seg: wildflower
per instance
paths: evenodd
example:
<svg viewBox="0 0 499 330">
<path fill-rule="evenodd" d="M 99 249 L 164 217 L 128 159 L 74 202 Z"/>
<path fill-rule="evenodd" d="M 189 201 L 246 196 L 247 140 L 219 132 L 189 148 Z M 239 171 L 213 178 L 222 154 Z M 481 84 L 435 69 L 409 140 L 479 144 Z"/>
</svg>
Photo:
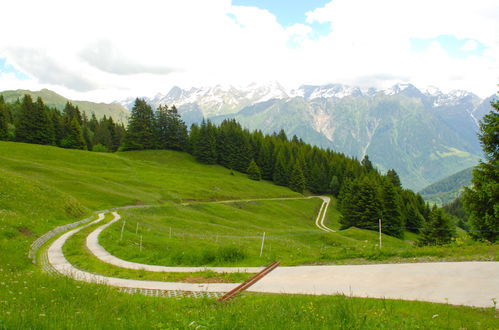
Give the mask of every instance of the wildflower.
<svg viewBox="0 0 499 330">
<path fill-rule="evenodd" d="M 44 313 L 38 315 L 41 317 L 45 317 L 46 315 L 47 314 L 42 314 Z"/>
</svg>

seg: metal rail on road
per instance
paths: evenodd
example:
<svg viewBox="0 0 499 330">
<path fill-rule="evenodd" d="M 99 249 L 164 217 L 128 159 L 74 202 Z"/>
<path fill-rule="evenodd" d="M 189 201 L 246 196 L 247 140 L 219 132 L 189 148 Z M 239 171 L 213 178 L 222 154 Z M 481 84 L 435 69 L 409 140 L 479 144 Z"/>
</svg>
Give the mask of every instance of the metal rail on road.
<svg viewBox="0 0 499 330">
<path fill-rule="evenodd" d="M 260 272 L 255 275 L 235 288 L 228 292 L 217 300 L 219 302 L 224 302 L 229 300 L 236 296 L 239 293 L 249 288 L 250 287 L 262 278 L 280 265 L 280 261 L 275 261 Z"/>
</svg>

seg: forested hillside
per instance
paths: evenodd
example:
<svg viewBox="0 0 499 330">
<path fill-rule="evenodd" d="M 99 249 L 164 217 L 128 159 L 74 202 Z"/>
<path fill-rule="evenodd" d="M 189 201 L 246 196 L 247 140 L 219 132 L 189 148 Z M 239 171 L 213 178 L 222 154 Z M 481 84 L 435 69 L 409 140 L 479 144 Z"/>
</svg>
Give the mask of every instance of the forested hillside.
<svg viewBox="0 0 499 330">
<path fill-rule="evenodd" d="M 420 191 L 420 193 L 425 200 L 440 205 L 448 204 L 457 198 L 464 187 L 471 185 L 472 171 L 473 167 L 470 167 L 452 175 L 429 186 Z"/>
<path fill-rule="evenodd" d="M 56 110 L 45 106 L 41 97 L 34 102 L 27 94 L 20 103 L 6 104 L 0 99 L 2 118 L 4 129 L 0 128 L 0 136 L 14 141 L 52 145 L 70 148 L 98 151 L 169 149 L 189 152 L 201 162 L 207 164 L 219 164 L 236 171 L 247 173 L 255 180 L 263 179 L 273 181 L 276 185 L 286 186 L 299 193 L 330 194 L 338 198 L 343 215 L 341 222 L 343 228 L 356 227 L 374 230 L 378 228 L 378 219 L 383 218 L 385 232 L 401 238 L 406 229 L 417 233 L 430 216 L 431 211 L 420 195 L 402 188 L 398 174 L 392 169 L 385 176 L 376 170 L 366 154 L 362 162 L 331 150 L 326 150 L 306 144 L 295 136 L 289 139 L 282 129 L 278 134 L 266 135 L 259 131 L 249 132 L 234 120 L 226 120 L 217 126 L 208 121 L 192 125 L 189 131 L 174 106 L 161 106 L 155 111 L 144 100 L 136 99 L 127 129 L 104 117 L 98 121 L 94 116 L 90 119 L 82 115 L 78 108 L 68 102 L 62 114 Z"/>
</svg>

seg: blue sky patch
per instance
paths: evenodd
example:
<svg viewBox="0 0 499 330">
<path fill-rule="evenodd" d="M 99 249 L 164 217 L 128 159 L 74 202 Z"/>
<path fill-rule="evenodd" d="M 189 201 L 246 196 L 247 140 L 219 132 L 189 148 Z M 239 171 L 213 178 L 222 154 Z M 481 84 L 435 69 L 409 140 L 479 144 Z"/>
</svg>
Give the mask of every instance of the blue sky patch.
<svg viewBox="0 0 499 330">
<path fill-rule="evenodd" d="M 6 63 L 6 58 L 0 58 L 0 73 L 14 73 L 15 77 L 20 80 L 28 80 L 29 78 L 29 76 L 28 76 L 15 68 L 15 67 Z"/>
<path fill-rule="evenodd" d="M 411 50 L 415 52 L 423 52 L 430 48 L 432 42 L 438 42 L 444 50 L 448 53 L 450 57 L 458 59 L 463 59 L 468 57 L 472 55 L 477 56 L 483 56 L 486 48 L 483 44 L 475 40 L 471 39 L 457 39 L 456 37 L 449 35 L 440 35 L 439 37 L 426 39 L 414 38 L 411 39 Z"/>
<path fill-rule="evenodd" d="M 305 23 L 306 18 L 305 13 L 322 7 L 332 0 L 309 0 L 305 1 L 273 0 L 233 0 L 231 5 L 242 6 L 249 6 L 267 10 L 276 16 L 278 22 L 285 28 L 297 23 Z"/>
</svg>

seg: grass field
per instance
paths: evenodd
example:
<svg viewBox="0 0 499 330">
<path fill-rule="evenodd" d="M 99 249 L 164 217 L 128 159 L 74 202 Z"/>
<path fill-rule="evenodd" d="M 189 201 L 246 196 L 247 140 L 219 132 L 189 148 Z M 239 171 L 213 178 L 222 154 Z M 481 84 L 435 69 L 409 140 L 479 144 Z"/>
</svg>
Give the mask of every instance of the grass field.
<svg viewBox="0 0 499 330">
<path fill-rule="evenodd" d="M 454 244 L 444 247 L 417 247 L 412 240 L 417 239 L 417 235 L 407 233 L 407 240 L 402 240 L 383 234 L 383 249 L 379 249 L 379 240 L 378 233 L 354 228 L 333 233 L 325 233 L 315 226 L 315 218 L 322 201 L 317 198 L 300 200 L 262 201 L 227 203 L 194 203 L 187 205 L 170 203 L 157 207 L 132 209 L 121 212 L 125 223 L 123 239 L 120 239 L 123 222 L 117 222 L 101 234 L 100 242 L 110 253 L 126 260 L 148 264 L 171 266 L 264 266 L 278 259 L 284 265 L 361 263 L 384 262 L 407 262 L 435 260 L 498 260 L 497 246 L 477 243 L 467 239 L 459 238 Z M 334 218 L 338 215 L 333 203 L 327 217 L 331 228 L 338 228 Z M 260 258 L 261 245 L 264 231 L 265 237 L 263 253 Z M 142 252 L 139 243 L 142 236 Z"/>
<path fill-rule="evenodd" d="M 225 167 L 200 165 L 188 155 L 169 151 L 156 151 L 103 154 L 0 141 L 0 329 L 105 328 L 284 328 L 316 329 L 325 328 L 446 328 L 493 329 L 497 321 L 497 312 L 487 309 L 479 309 L 424 303 L 342 297 L 283 296 L 247 294 L 226 305 L 218 305 L 213 300 L 156 298 L 126 294 L 104 286 L 87 284 L 45 274 L 27 258 L 29 246 L 37 237 L 59 225 L 80 220 L 96 210 L 132 204 L 155 204 L 153 208 L 122 211 L 127 222 L 124 240 L 112 245 L 107 235 L 116 235 L 119 223 L 104 232 L 104 245 L 115 253 L 135 260 L 168 263 L 173 261 L 172 254 L 161 251 L 153 254 L 153 248 L 171 246 L 160 239 L 169 236 L 169 227 L 174 228 L 172 240 L 181 238 L 180 233 L 219 235 L 219 243 L 221 234 L 239 236 L 248 234 L 260 236 L 262 231 L 268 231 L 269 250 L 264 249 L 264 258 L 282 257 L 288 265 L 296 262 L 338 263 L 423 258 L 445 259 L 458 257 L 458 253 L 469 259 L 497 259 L 497 246 L 456 242 L 453 246 L 426 250 L 413 247 L 411 243 L 385 237 L 386 249 L 374 249 L 378 233 L 355 229 L 329 234 L 319 232 L 313 223 L 320 200 L 223 204 L 197 203 L 192 201 L 284 197 L 300 196 L 285 188 L 266 182 L 255 182 L 238 173 L 232 174 Z M 252 238 L 243 244 L 244 258 L 235 260 L 231 256 L 234 249 L 213 245 L 213 236 L 201 244 L 199 237 L 182 242 L 191 256 L 178 258 L 175 264 L 190 264 L 197 261 L 202 249 L 207 248 L 208 264 L 266 264 L 256 254 L 255 243 L 261 240 Z M 136 242 L 135 227 L 138 215 L 144 242 L 143 254 L 137 256 L 129 243 Z M 95 267 L 94 261 L 84 265 L 81 248 L 82 235 L 65 248 L 72 249 L 85 267 Z M 333 207 L 328 216 L 328 226 L 337 227 L 338 213 Z M 295 247 L 302 246 L 302 251 L 288 255 L 286 243 Z M 292 230 L 306 235 L 276 238 L 280 234 L 290 235 Z M 204 232 L 188 220 L 204 225 Z"/>
<path fill-rule="evenodd" d="M 126 269 L 107 264 L 96 258 L 86 247 L 86 237 L 92 231 L 105 222 L 101 222 L 81 230 L 70 238 L 63 247 L 64 254 L 69 262 L 77 268 L 91 273 L 114 277 L 129 279 L 178 282 L 201 283 L 236 283 L 244 281 L 254 274 L 248 273 L 216 273 L 212 271 L 206 271 L 190 273 L 152 272 L 141 270 L 134 270 Z M 107 214 L 105 221 L 109 221 L 113 218 L 111 214 Z"/>
</svg>

